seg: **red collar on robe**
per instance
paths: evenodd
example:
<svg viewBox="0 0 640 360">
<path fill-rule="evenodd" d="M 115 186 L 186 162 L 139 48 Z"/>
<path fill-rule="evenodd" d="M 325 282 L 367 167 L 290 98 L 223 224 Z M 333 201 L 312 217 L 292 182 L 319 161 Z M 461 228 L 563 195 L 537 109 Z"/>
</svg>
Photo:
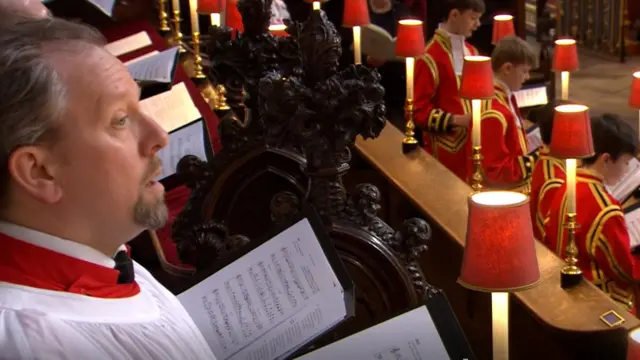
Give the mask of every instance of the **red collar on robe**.
<svg viewBox="0 0 640 360">
<path fill-rule="evenodd" d="M 0 282 L 4 282 L 47 290 L 51 290 L 85 295 L 100 298 L 124 298 L 137 295 L 140 291 L 139 285 L 135 281 L 130 284 L 117 284 L 119 271 L 52 251 L 8 236 L 0 232 L 0 245 L 2 249 L 0 253 Z"/>
</svg>

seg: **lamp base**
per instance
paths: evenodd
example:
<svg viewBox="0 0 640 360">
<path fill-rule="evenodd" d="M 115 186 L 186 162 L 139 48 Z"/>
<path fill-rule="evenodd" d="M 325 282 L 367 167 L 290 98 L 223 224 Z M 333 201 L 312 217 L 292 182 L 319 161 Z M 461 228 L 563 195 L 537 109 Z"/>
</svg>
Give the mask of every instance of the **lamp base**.
<svg viewBox="0 0 640 360">
<path fill-rule="evenodd" d="M 406 137 L 403 139 L 402 146 L 402 150 L 403 154 L 406 154 L 415 150 L 418 148 L 418 143 L 416 139 L 411 137 Z"/>
<path fill-rule="evenodd" d="M 576 272 L 575 269 L 565 269 L 567 268 L 561 270 L 561 287 L 564 289 L 568 289 L 572 288 L 576 286 L 581 282 L 582 278 L 582 273 L 578 268 Z"/>
<path fill-rule="evenodd" d="M 207 81 L 207 79 L 205 75 L 203 74 L 197 74 L 190 78 L 196 85 L 202 85 L 206 83 Z"/>
</svg>

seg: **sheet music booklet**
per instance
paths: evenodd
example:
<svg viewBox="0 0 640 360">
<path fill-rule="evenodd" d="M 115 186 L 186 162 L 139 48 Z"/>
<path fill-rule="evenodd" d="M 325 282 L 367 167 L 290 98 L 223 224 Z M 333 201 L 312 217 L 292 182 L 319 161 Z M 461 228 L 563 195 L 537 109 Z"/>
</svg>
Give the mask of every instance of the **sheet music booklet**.
<svg viewBox="0 0 640 360">
<path fill-rule="evenodd" d="M 116 3 L 116 0 L 87 0 L 87 1 L 109 17 L 113 17 L 113 10 Z"/>
<path fill-rule="evenodd" d="M 520 90 L 514 92 L 518 105 L 521 109 L 524 108 L 546 105 L 548 104 L 548 98 L 547 89 L 546 85 L 541 86 L 537 86 L 528 86 L 524 87 Z"/>
<path fill-rule="evenodd" d="M 473 352 L 444 294 L 441 292 L 425 300 L 424 305 L 408 311 L 353 335 L 296 358 L 296 360 L 325 360 L 329 359 L 362 360 L 428 360 L 432 359 L 445 360 L 475 359 Z"/>
<path fill-rule="evenodd" d="M 632 195 L 634 191 L 640 187 L 640 162 L 637 158 L 633 158 L 629 163 L 627 171 L 620 180 L 614 185 L 610 187 L 607 187 L 608 192 L 621 203 L 623 203 Z"/>
<path fill-rule="evenodd" d="M 266 241 L 254 241 L 240 254 L 231 257 L 233 260 L 204 272 L 199 278 L 196 273 L 194 281 L 202 280 L 177 296 L 204 336 L 218 360 L 271 360 L 287 358 L 306 345 L 332 329 L 346 319 L 354 315 L 354 287 L 321 222 L 313 210 L 306 208 L 303 214 L 289 224 L 287 228 L 272 236 Z"/>
<path fill-rule="evenodd" d="M 395 52 L 395 44 L 396 38 L 392 37 L 390 33 L 381 27 L 373 24 L 369 24 L 361 27 L 361 50 L 363 54 L 379 59 L 390 61 L 404 61 L 404 58 L 396 57 Z"/>
<path fill-rule="evenodd" d="M 527 129 L 526 132 L 528 150 L 531 152 L 535 150 L 544 145 L 543 141 L 542 141 L 540 129 L 537 124 Z"/>
<path fill-rule="evenodd" d="M 143 56 L 137 59 L 132 60 L 126 64 L 128 70 L 131 75 L 142 87 L 152 85 L 158 83 L 170 85 L 173 81 L 177 66 L 178 61 L 178 47 L 173 47 L 150 56 Z"/>
<path fill-rule="evenodd" d="M 625 220 L 629 235 L 630 239 L 630 246 L 632 252 L 637 253 L 640 249 L 639 244 L 640 246 L 640 202 L 639 202 L 629 207 L 624 209 L 625 216 Z"/>
</svg>

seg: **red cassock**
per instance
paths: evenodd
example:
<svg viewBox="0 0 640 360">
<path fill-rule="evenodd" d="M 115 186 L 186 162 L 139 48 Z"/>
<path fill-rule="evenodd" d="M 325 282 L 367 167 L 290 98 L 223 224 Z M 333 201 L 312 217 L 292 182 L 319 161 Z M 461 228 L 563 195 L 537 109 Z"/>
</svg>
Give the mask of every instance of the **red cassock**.
<svg viewBox="0 0 640 360">
<path fill-rule="evenodd" d="M 627 229 L 623 212 L 618 201 L 609 194 L 605 188 L 602 178 L 593 172 L 585 169 L 578 169 L 576 187 L 577 222 L 580 226 L 576 232 L 576 245 L 578 249 L 578 266 L 582 270 L 584 277 L 610 296 L 615 301 L 620 303 L 627 309 L 635 314 L 638 287 L 637 283 L 640 279 L 640 261 L 631 252 L 629 235 Z M 567 244 L 567 233 L 562 224 L 562 218 L 566 210 L 566 188 L 563 184 L 556 194 L 551 206 L 545 228 L 546 245 L 560 256 L 564 255 Z"/>
<path fill-rule="evenodd" d="M 471 103 L 458 97 L 460 77 L 454 72 L 452 47 L 451 40 L 443 30 L 438 29 L 433 37 L 426 46 L 425 54 L 416 60 L 414 79 L 415 84 L 414 91 L 414 119 L 417 125 L 423 130 L 424 149 L 435 157 L 450 170 L 466 181 L 468 163 L 470 154 L 466 148 L 467 134 L 467 128 L 453 127 L 450 122 L 452 115 L 471 113 Z M 477 55 L 478 51 L 471 45 L 465 42 L 465 46 L 470 55 Z"/>
<path fill-rule="evenodd" d="M 530 210 L 534 233 L 535 238 L 541 240 L 544 238 L 544 222 L 556 192 L 563 185 L 565 178 L 564 162 L 549 155 L 548 148 L 544 147 L 539 153 L 539 157 L 535 164 L 531 179 L 530 202 Z"/>
<path fill-rule="evenodd" d="M 538 155 L 536 151 L 529 153 L 524 125 L 514 95 L 508 95 L 508 91 L 502 83 L 494 83 L 495 97 L 491 100 L 483 102 L 483 111 L 481 123 L 481 140 L 485 186 L 491 189 L 498 189 L 518 191 L 528 194 L 531 174 Z M 473 173 L 472 162 L 468 162 L 468 179 Z M 472 144 L 470 137 L 467 141 L 467 151 L 471 152 Z M 514 107 L 512 112 L 509 100 Z"/>
</svg>

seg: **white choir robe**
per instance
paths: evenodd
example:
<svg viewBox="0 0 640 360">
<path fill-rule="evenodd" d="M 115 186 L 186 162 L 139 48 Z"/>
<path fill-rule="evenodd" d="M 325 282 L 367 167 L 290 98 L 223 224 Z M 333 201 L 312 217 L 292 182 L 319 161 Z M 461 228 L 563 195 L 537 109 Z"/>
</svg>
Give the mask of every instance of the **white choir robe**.
<svg viewBox="0 0 640 360">
<path fill-rule="evenodd" d="M 188 360 L 192 359 L 215 360 L 214 355 L 200 332 L 177 298 L 154 279 L 151 274 L 138 264 L 134 262 L 135 278 L 141 290 L 137 295 L 126 298 L 99 298 L 66 292 L 46 290 L 4 282 L 0 282 L 0 360 L 28 360 L 32 359 L 55 360 L 108 360 L 147 360 Z M 86 261 L 114 267 L 113 260 L 85 246 L 11 224 L 0 223 L 0 232 L 14 238 Z"/>
</svg>

